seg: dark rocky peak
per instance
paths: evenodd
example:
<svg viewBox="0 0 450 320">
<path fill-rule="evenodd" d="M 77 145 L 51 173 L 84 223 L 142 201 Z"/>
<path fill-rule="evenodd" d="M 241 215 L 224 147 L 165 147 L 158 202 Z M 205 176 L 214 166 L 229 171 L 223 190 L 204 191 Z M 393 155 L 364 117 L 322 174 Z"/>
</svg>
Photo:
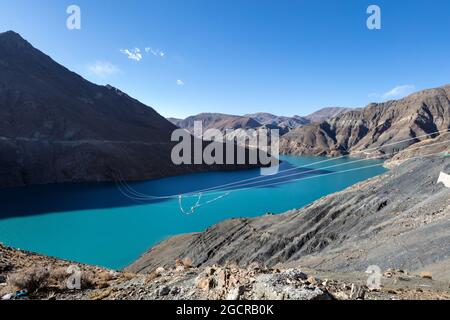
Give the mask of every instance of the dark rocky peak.
<svg viewBox="0 0 450 320">
<path fill-rule="evenodd" d="M 2 51 L 9 51 L 16 50 L 31 49 L 32 47 L 30 43 L 23 38 L 22 39 L 21 35 L 13 31 L 8 31 L 6 32 L 0 33 L 0 47 Z"/>
</svg>

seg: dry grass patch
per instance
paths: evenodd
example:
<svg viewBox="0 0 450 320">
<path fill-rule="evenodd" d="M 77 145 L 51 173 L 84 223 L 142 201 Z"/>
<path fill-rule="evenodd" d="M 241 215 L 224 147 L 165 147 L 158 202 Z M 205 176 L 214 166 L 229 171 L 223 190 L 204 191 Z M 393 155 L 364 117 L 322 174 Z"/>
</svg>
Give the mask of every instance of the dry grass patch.
<svg viewBox="0 0 450 320">
<path fill-rule="evenodd" d="M 7 281 L 8 285 L 18 290 L 26 290 L 30 293 L 34 293 L 38 291 L 48 287 L 50 278 L 50 274 L 49 270 L 44 268 L 33 267 L 21 270 L 8 276 Z"/>
</svg>

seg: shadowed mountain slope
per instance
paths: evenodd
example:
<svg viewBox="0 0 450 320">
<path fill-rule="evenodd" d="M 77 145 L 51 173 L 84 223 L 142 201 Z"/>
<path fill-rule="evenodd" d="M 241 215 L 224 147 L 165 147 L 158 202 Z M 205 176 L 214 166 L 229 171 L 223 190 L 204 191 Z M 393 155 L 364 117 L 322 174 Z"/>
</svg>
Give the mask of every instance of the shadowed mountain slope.
<svg viewBox="0 0 450 320">
<path fill-rule="evenodd" d="M 224 169 L 235 169 L 232 165 L 225 168 L 217 166 L 173 166 L 170 155 L 172 148 L 171 135 L 176 126 L 165 119 L 154 110 L 113 87 L 95 85 L 57 63 L 34 47 L 15 32 L 0 33 L 0 187 L 7 187 L 34 184 L 94 181 L 113 181 L 118 176 L 126 180 L 143 180 L 191 172 Z"/>
</svg>

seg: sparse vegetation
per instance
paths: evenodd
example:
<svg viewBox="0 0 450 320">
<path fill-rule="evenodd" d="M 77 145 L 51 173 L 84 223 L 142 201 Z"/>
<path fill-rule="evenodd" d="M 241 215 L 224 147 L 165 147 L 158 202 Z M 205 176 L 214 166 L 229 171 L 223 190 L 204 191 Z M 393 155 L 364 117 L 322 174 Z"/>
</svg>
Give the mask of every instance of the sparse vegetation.
<svg viewBox="0 0 450 320">
<path fill-rule="evenodd" d="M 10 286 L 19 290 L 26 290 L 30 293 L 34 293 L 41 289 L 48 287 L 50 276 L 49 270 L 42 268 L 33 267 L 33 268 L 24 269 L 9 276 L 7 282 Z"/>
</svg>

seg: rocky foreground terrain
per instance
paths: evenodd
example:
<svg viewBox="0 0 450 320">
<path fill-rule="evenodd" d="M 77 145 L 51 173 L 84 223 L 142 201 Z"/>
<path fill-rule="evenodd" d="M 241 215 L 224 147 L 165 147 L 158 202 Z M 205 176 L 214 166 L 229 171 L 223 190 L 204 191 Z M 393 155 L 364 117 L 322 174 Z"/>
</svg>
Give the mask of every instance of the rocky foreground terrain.
<svg viewBox="0 0 450 320">
<path fill-rule="evenodd" d="M 381 276 L 381 288 L 371 290 L 367 286 L 368 275 L 355 273 L 337 274 L 324 273 L 297 268 L 283 269 L 270 268 L 254 263 L 245 268 L 230 264 L 223 266 L 213 266 L 202 268 L 194 268 L 188 259 L 175 261 L 171 268 L 158 268 L 147 274 L 138 274 L 127 272 L 121 272 L 54 259 L 10 248 L 0 245 L 0 297 L 4 300 L 40 299 L 47 300 L 170 300 L 203 300 L 207 299 L 234 300 L 253 300 L 257 299 L 280 300 L 288 299 L 295 300 L 340 300 L 415 299 L 450 299 L 449 284 L 433 280 L 429 273 L 411 274 L 404 270 L 386 270 Z M 70 267 L 77 267 L 81 272 L 81 289 L 69 289 L 67 285 L 71 275 Z"/>
</svg>

